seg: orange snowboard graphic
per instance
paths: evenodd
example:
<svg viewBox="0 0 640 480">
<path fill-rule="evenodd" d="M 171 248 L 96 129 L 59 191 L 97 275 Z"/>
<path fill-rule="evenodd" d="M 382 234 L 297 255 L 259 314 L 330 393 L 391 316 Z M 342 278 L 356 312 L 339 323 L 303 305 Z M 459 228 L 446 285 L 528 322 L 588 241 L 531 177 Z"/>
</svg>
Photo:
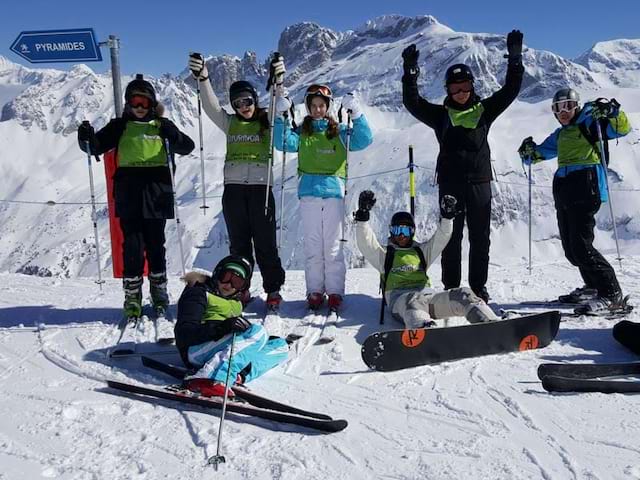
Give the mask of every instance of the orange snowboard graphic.
<svg viewBox="0 0 640 480">
<path fill-rule="evenodd" d="M 404 330 L 401 339 L 402 343 L 405 347 L 412 348 L 417 346 L 422 343 L 426 335 L 426 329 L 418 329 L 416 330 Z"/>
<path fill-rule="evenodd" d="M 524 337 L 521 341 L 519 345 L 519 351 L 529 350 L 538 348 L 539 344 L 539 340 L 537 336 L 532 334 L 533 335 L 528 335 Z"/>
</svg>

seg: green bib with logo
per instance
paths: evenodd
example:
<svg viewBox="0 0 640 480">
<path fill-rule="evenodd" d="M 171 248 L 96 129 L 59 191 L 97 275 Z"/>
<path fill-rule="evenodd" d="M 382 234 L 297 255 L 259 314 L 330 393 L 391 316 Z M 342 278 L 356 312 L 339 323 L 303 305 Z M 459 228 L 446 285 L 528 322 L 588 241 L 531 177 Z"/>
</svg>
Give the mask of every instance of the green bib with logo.
<svg viewBox="0 0 640 480">
<path fill-rule="evenodd" d="M 389 291 L 397 289 L 421 288 L 430 286 L 430 281 L 426 272 L 421 267 L 420 262 L 420 258 L 414 248 L 406 249 L 395 249 L 393 263 L 387 279 L 385 290 Z"/>
<path fill-rule="evenodd" d="M 118 144 L 118 167 L 155 167 L 167 165 L 167 158 L 163 140 L 160 135 L 159 130 L 159 122 L 155 120 L 147 122 L 128 121 Z"/>
<path fill-rule="evenodd" d="M 261 125 L 259 121 L 241 121 L 235 115 L 231 120 L 227 137 L 227 148 L 226 161 L 230 162 L 249 163 L 260 163 L 267 164 L 269 157 L 269 148 L 270 140 L 267 129 L 262 135 L 260 132 Z"/>
<path fill-rule="evenodd" d="M 598 153 L 591 143 L 584 136 L 580 130 L 579 126 L 574 124 L 561 129 L 557 138 L 558 166 L 585 165 L 594 165 L 600 163 L 600 158 Z"/>
<path fill-rule="evenodd" d="M 202 321 L 221 321 L 226 319 L 242 315 L 242 305 L 240 301 L 233 299 L 226 299 L 214 294 L 207 292 L 207 307 Z"/>
<path fill-rule="evenodd" d="M 316 132 L 311 135 L 304 134 L 300 136 L 298 160 L 298 173 L 305 174 L 332 175 L 344 178 L 346 177 L 346 167 L 347 153 L 345 147 L 340 140 L 339 135 L 332 139 L 328 139 L 325 132 Z"/>
</svg>

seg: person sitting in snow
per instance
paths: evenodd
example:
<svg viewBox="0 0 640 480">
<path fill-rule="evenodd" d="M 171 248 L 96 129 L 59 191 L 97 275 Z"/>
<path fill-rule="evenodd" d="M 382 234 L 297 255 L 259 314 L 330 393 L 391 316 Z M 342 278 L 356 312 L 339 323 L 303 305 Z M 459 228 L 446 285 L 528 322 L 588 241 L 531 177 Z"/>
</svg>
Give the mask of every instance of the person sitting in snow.
<svg viewBox="0 0 640 480">
<path fill-rule="evenodd" d="M 554 115 L 561 125 L 538 146 L 530 136 L 522 142 L 519 152 L 524 164 L 528 165 L 558 157 L 558 167 L 553 180 L 553 193 L 561 242 L 567 260 L 578 268 L 585 286 L 577 288 L 569 294 L 560 296 L 559 301 L 570 303 L 584 302 L 588 313 L 607 313 L 625 307 L 626 303 L 613 268 L 593 245 L 595 217 L 602 203 L 608 200 L 605 168 L 601 160 L 597 127 L 599 123 L 603 140 L 621 137 L 629 133 L 630 123 L 616 100 L 600 99 L 581 108 L 578 92 L 569 88 L 562 88 L 555 93 L 551 107 Z M 605 147 L 605 158 L 609 154 Z"/>
<path fill-rule="evenodd" d="M 229 367 L 229 357 L 233 341 L 235 345 L 230 364 L 230 387 L 237 383 L 243 384 L 260 376 L 286 359 L 288 354 L 288 346 L 284 338 L 270 337 L 261 325 L 251 323 L 242 316 L 242 305 L 240 298 L 249 287 L 252 274 L 252 265 L 245 257 L 230 255 L 220 260 L 210 277 L 198 272 L 190 272 L 184 277 L 187 284 L 179 300 L 175 334 L 176 344 L 184 364 L 196 371 L 185 378 L 185 387 L 204 396 L 223 396 Z M 228 395 L 233 397 L 233 391 L 229 390 Z"/>
<path fill-rule="evenodd" d="M 401 318 L 407 329 L 415 329 L 434 325 L 433 320 L 444 319 L 455 316 L 464 316 L 471 323 L 489 322 L 499 319 L 484 301 L 469 288 L 453 288 L 439 293 L 431 288 L 427 269 L 440 254 L 451 238 L 453 227 L 453 219 L 457 214 L 457 201 L 454 196 L 447 195 L 443 196 L 440 204 L 441 220 L 437 230 L 427 242 L 414 242 L 415 224 L 412 214 L 405 212 L 396 212 L 392 217 L 389 227 L 390 236 L 386 248 L 380 245 L 368 223 L 370 212 L 376 201 L 373 191 L 366 190 L 360 193 L 357 210 L 354 214 L 356 225 L 356 237 L 358 248 L 368 262 L 382 274 L 384 298 L 394 318 Z"/>
</svg>

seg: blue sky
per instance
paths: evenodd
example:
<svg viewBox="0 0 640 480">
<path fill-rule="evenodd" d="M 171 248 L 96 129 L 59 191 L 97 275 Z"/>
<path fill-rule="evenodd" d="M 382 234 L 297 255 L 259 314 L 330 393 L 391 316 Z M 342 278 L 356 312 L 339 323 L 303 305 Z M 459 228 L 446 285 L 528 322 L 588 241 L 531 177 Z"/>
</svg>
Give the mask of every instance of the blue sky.
<svg viewBox="0 0 640 480">
<path fill-rule="evenodd" d="M 184 68 L 189 50 L 213 54 L 229 53 L 241 56 L 246 49 L 256 51 L 261 59 L 276 48 L 280 33 L 287 26 L 300 21 L 312 21 L 335 30 L 354 29 L 367 20 L 383 14 L 395 13 L 410 16 L 429 14 L 455 30 L 467 32 L 505 33 L 514 28 L 520 28 L 525 34 L 525 44 L 537 49 L 549 50 L 569 58 L 575 57 L 599 41 L 620 38 L 640 38 L 640 0 L 618 0 L 612 9 L 601 1 L 587 0 L 582 1 L 538 0 L 524 7 L 525 2 L 498 0 L 383 1 L 379 0 L 357 1 L 340 0 L 304 1 L 225 1 L 203 0 L 199 1 L 83 0 L 48 1 L 34 0 L 15 1 L 5 0 L 0 8 L 0 54 L 15 62 L 26 64 L 24 60 L 10 52 L 9 47 L 20 31 L 84 27 L 93 27 L 101 41 L 111 34 L 119 35 L 122 45 L 122 72 L 128 74 L 140 72 L 156 75 L 166 72 L 177 73 Z M 104 62 L 90 65 L 98 72 L 109 69 L 108 50 L 103 49 Z M 65 68 L 65 64 L 54 64 L 54 68 Z"/>
</svg>

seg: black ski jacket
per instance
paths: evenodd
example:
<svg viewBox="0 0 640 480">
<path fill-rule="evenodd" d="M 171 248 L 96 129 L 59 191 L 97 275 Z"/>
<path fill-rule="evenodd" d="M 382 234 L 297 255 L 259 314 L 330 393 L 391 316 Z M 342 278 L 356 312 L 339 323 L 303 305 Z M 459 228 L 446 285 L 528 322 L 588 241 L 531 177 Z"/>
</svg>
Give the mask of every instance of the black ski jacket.
<svg viewBox="0 0 640 480">
<path fill-rule="evenodd" d="M 117 168 L 113 178 L 113 194 L 115 202 L 115 211 L 116 217 L 130 219 L 138 218 L 149 219 L 173 219 L 174 215 L 173 194 L 169 167 L 135 167 Z M 92 153 L 99 155 L 117 147 L 125 129 L 127 121 L 132 120 L 126 114 L 122 118 L 113 119 L 95 134 L 95 141 L 92 141 Z M 196 146 L 190 137 L 178 131 L 177 142 L 169 144 L 173 154 L 188 155 Z M 172 126 L 177 129 L 170 120 L 163 118 L 162 123 L 167 122 Z M 85 151 L 86 146 L 79 142 L 81 150 Z"/>
<path fill-rule="evenodd" d="M 496 119 L 516 98 L 520 90 L 524 69 L 519 63 L 508 67 L 505 84 L 502 88 L 486 99 L 475 98 L 462 108 L 454 108 L 454 104 L 448 96 L 442 105 L 433 104 L 421 97 L 418 91 L 417 75 L 406 75 L 402 77 L 403 91 L 403 104 L 414 117 L 434 129 L 440 148 L 436 166 L 438 183 L 484 183 L 492 180 L 491 155 L 487 137 L 492 124 Z M 453 115 L 461 110 L 468 110 L 478 103 L 482 104 L 483 112 L 474 128 L 453 125 L 450 119 L 449 109 Z"/>
</svg>

